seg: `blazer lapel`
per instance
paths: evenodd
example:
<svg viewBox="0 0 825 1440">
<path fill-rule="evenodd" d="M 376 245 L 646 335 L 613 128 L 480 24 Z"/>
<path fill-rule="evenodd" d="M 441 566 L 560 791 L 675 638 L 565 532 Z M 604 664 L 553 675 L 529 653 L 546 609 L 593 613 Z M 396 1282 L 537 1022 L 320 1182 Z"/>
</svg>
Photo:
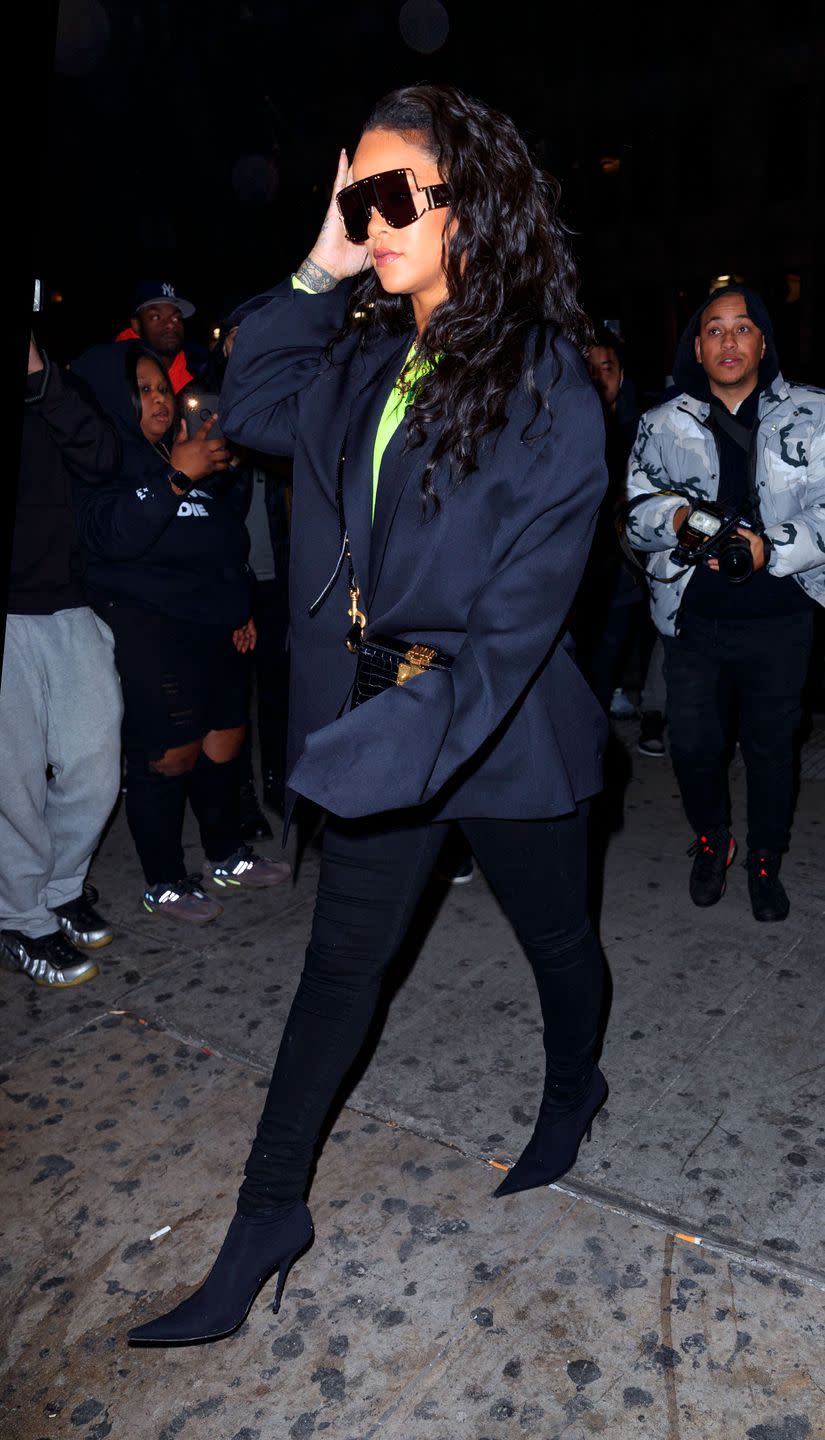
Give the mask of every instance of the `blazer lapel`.
<svg viewBox="0 0 825 1440">
<path fill-rule="evenodd" d="M 348 427 L 343 448 L 344 455 L 342 480 L 344 512 L 354 571 L 363 605 L 371 589 L 370 570 L 372 542 L 372 483 L 374 450 L 376 434 L 384 406 L 411 343 L 409 336 L 399 343 L 397 337 L 388 338 L 379 348 L 376 364 L 353 399 Z"/>
<path fill-rule="evenodd" d="M 387 445 L 382 461 L 377 493 L 376 507 L 371 539 L 369 591 L 365 592 L 370 603 L 374 597 L 382 569 L 393 524 L 410 481 L 418 488 L 425 465 L 429 459 L 437 437 L 436 432 L 428 435 L 422 445 L 406 450 L 407 429 L 405 416 L 401 421 Z"/>
<path fill-rule="evenodd" d="M 405 452 L 406 434 L 406 421 L 403 415 L 401 421 L 391 438 L 384 452 L 381 465 L 371 537 L 370 560 L 370 581 L 367 596 L 371 600 L 378 582 L 391 528 L 404 492 L 412 474 L 420 473 L 426 460 L 425 447 L 417 447 L 409 452 Z"/>
</svg>

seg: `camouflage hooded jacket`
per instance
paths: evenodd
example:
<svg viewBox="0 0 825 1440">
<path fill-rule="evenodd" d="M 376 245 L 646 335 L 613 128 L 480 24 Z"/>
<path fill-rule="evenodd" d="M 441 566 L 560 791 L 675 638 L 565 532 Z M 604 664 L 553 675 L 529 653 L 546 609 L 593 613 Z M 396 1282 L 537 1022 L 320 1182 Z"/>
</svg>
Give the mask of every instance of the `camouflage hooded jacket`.
<svg viewBox="0 0 825 1440">
<path fill-rule="evenodd" d="M 825 607 L 825 390 L 788 383 L 778 371 L 759 397 L 754 482 L 762 522 L 772 544 L 767 571 L 778 578 L 792 575 L 807 594 Z M 669 556 L 675 544 L 672 516 L 686 501 L 717 498 L 720 463 L 715 436 L 708 423 L 710 404 L 685 391 L 642 415 L 627 471 L 627 499 L 650 495 L 650 502 L 635 504 L 627 519 L 627 537 L 634 550 L 650 552 L 647 567 L 652 619 L 661 634 L 675 635 L 682 596 L 695 571 L 693 567 L 671 583 L 663 583 L 680 572 Z M 661 493 L 677 489 L 678 496 Z"/>
</svg>

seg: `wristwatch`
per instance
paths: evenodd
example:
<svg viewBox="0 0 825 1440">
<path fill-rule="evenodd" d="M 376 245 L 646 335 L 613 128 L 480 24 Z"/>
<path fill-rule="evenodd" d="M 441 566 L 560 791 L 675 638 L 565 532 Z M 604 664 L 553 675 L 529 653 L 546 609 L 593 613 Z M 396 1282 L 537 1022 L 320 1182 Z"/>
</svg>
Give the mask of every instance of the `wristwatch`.
<svg viewBox="0 0 825 1440">
<path fill-rule="evenodd" d="M 175 487 L 184 492 L 188 492 L 195 483 L 186 473 L 176 469 L 169 472 L 167 478 L 170 485 Z"/>
</svg>

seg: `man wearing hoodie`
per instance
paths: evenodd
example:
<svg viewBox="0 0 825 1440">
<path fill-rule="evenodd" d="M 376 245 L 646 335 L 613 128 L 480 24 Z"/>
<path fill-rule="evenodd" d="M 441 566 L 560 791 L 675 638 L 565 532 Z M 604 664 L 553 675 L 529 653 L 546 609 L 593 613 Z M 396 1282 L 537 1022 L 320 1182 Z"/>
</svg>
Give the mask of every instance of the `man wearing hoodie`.
<svg viewBox="0 0 825 1440">
<path fill-rule="evenodd" d="M 746 286 L 727 286 L 714 291 L 691 318 L 679 342 L 673 373 L 678 393 L 642 416 L 628 467 L 627 537 L 634 549 L 651 552 L 647 568 L 653 621 L 663 637 L 672 759 L 686 814 L 695 835 L 689 890 L 695 905 L 710 906 L 724 894 L 726 871 L 736 853 L 727 780 L 730 710 L 738 711 L 738 736 L 747 775 L 747 872 L 752 911 L 758 921 L 782 921 L 789 912 L 789 899 L 778 876 L 783 853 L 788 849 L 796 783 L 796 745 L 802 717 L 802 694 L 809 666 L 816 604 L 825 605 L 825 391 L 786 382 L 780 372 L 769 314 L 761 298 Z M 742 582 L 733 584 L 713 557 L 683 566 L 671 559 L 677 532 L 697 505 L 715 501 L 750 522 L 736 527 L 751 549 L 752 574 Z"/>
</svg>

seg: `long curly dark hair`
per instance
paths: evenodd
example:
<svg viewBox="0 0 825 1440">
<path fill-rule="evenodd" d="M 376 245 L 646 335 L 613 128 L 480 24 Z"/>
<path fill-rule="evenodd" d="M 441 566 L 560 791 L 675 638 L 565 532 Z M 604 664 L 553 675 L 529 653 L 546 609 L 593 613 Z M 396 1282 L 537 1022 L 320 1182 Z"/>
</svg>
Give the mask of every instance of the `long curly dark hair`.
<svg viewBox="0 0 825 1440">
<path fill-rule="evenodd" d="M 480 439 L 504 425 L 507 398 L 523 374 L 536 408 L 524 439 L 536 438 L 535 423 L 543 410 L 550 417 L 547 396 L 540 393 L 534 379 L 536 363 L 560 334 L 582 350 L 592 343 L 591 322 L 577 301 L 578 274 L 568 239 L 570 232 L 558 215 L 559 183 L 536 166 L 512 119 L 449 85 L 421 84 L 392 91 L 374 106 L 362 133 L 380 129 L 399 133 L 433 157 L 452 194 L 447 218 L 457 222 L 454 233 L 442 243 L 448 297 L 434 309 L 417 344 L 417 362 L 431 362 L 416 385 L 407 417 L 408 445 L 422 445 L 433 422 L 444 422 L 422 477 L 422 496 L 438 507 L 431 476 L 440 461 L 447 460 L 452 483 L 461 484 L 476 467 Z M 386 294 L 372 268 L 354 285 L 348 310 L 347 333 L 360 324 L 366 340 L 373 327 L 400 334 L 411 325 L 412 307 L 409 296 Z"/>
</svg>

